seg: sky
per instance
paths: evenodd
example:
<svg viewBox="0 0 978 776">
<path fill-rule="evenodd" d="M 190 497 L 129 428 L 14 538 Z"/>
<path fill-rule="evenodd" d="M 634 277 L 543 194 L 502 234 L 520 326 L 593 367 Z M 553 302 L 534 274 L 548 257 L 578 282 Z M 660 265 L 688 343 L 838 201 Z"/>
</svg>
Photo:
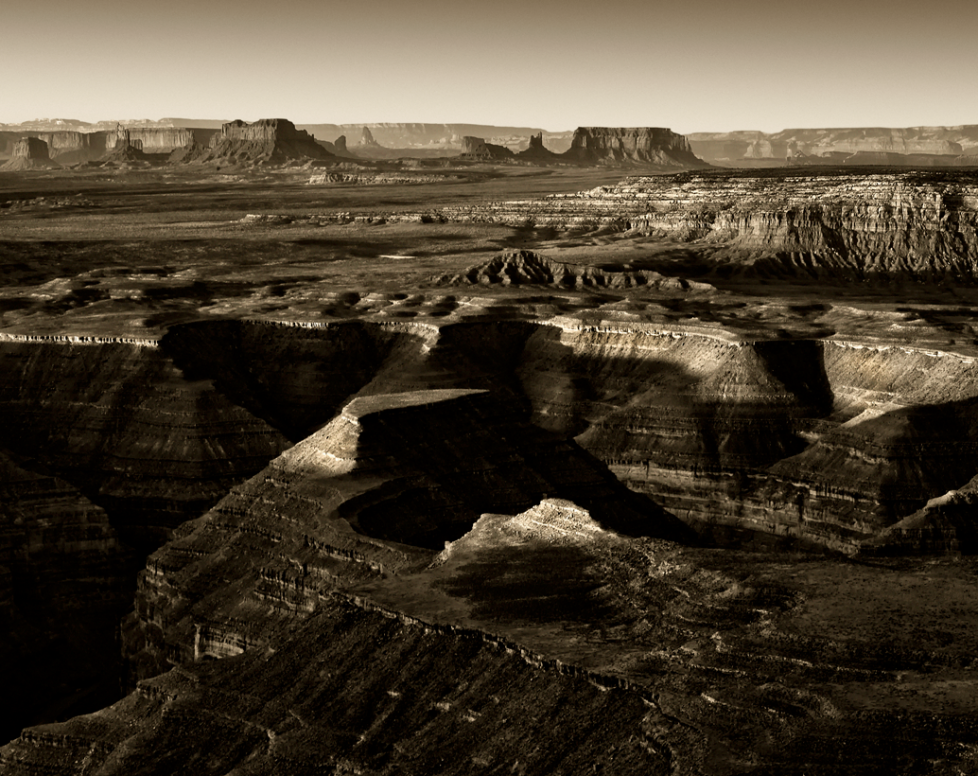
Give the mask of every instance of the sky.
<svg viewBox="0 0 978 776">
<path fill-rule="evenodd" d="M 4 3 L 0 19 L 0 124 L 55 117 L 90 121 L 172 117 L 228 120 L 285 117 L 298 124 L 398 122 L 468 123 L 570 130 L 578 126 L 660 126 L 683 132 L 832 127 L 889 127 L 978 124 L 978 1 L 940 0 L 912 4 L 904 0 L 825 0 L 817 3 L 717 0 L 568 0 L 562 4 L 507 0 L 467 3 L 456 0 L 395 0 L 330 3 L 319 0 L 155 0 L 50 0 Z"/>
</svg>

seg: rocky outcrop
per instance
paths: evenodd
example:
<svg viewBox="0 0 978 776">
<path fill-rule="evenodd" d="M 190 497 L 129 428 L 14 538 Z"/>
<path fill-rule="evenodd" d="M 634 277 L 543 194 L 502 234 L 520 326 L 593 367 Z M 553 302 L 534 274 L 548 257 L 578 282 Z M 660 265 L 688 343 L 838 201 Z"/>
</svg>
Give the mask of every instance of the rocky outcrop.
<svg viewBox="0 0 978 776">
<path fill-rule="evenodd" d="M 945 555 L 978 555 L 978 484 L 974 478 L 959 490 L 950 490 L 946 494 L 931 499 L 919 510 L 885 529 L 875 536 L 862 542 L 859 549 L 861 555 L 874 557 Z"/>
<path fill-rule="evenodd" d="M 566 159 L 586 164 L 630 164 L 653 165 L 670 169 L 695 169 L 709 166 L 694 155 L 686 138 L 667 129 L 657 128 L 626 128 L 584 127 L 576 130 L 569 150 L 562 155 Z"/>
<path fill-rule="evenodd" d="M 621 530 L 679 538 L 691 535 L 678 520 L 628 491 L 576 445 L 527 423 L 519 405 L 483 390 L 443 389 L 360 396 L 347 404 L 335 419 L 275 460 L 264 471 L 236 489 L 202 518 L 179 529 L 176 540 L 153 555 L 140 579 L 136 615 L 126 628 L 127 651 L 134 676 L 147 676 L 208 649 L 224 654 L 267 641 L 279 620 L 314 607 L 315 597 L 350 579 L 389 574 L 417 559 L 404 545 L 436 549 L 466 533 L 484 510 L 514 514 L 532 506 L 547 494 L 581 503 L 601 524 Z M 267 612 L 260 620 L 245 614 L 257 606 Z"/>
<path fill-rule="evenodd" d="M 684 741 L 681 724 L 664 713 L 640 689 L 623 688 L 617 677 L 596 675 L 547 660 L 510 642 L 477 631 L 431 624 L 345 598 L 330 596 L 304 624 L 275 633 L 268 650 L 255 650 L 230 661 L 201 662 L 141 684 L 136 692 L 115 706 L 62 727 L 34 728 L 1 752 L 3 771 L 20 776 L 44 764 L 49 774 L 80 774 L 79 761 L 105 775 L 132 773 L 139 763 L 161 763 L 202 774 L 220 774 L 243 768 L 276 771 L 287 761 L 290 773 L 310 775 L 328 769 L 376 771 L 380 760 L 398 772 L 461 773 L 490 768 L 528 774 L 576 774 L 600 767 L 622 774 L 667 772 L 672 750 Z M 555 729 L 575 732 L 559 737 L 559 746 L 525 744 L 549 739 Z M 207 740 L 207 759 L 194 757 Z M 167 744 L 160 732 L 165 728 L 174 737 Z"/>
<path fill-rule="evenodd" d="M 31 137 L 26 137 L 17 141 L 13 148 L 12 158 L 0 168 L 4 170 L 13 171 L 56 168 L 60 166 L 49 158 L 48 144 L 42 140 Z"/>
<path fill-rule="evenodd" d="M 222 125 L 221 134 L 213 137 L 208 148 L 185 154 L 182 161 L 191 162 L 249 166 L 260 164 L 278 165 L 298 162 L 331 160 L 337 158 L 316 142 L 313 136 L 302 130 L 297 130 L 292 122 L 285 119 L 263 119 L 250 124 L 239 120 Z"/>
<path fill-rule="evenodd" d="M 364 126 L 361 129 L 361 134 L 360 139 L 357 144 L 358 147 L 368 148 L 371 147 L 378 147 L 381 145 L 375 140 L 371 131 L 368 127 Z"/>
<path fill-rule="evenodd" d="M 507 159 L 511 159 L 514 155 L 512 151 L 505 147 L 486 142 L 483 138 L 467 136 L 462 138 L 462 158 L 479 161 L 485 161 Z"/>
<path fill-rule="evenodd" d="M 631 487 L 645 493 L 709 537 L 724 542 L 762 534 L 853 553 L 879 533 L 923 507 L 926 502 L 970 480 L 978 468 L 978 447 L 973 440 L 978 419 L 978 387 L 969 358 L 898 348 L 876 348 L 831 341 L 745 341 L 721 329 L 671 332 L 619 323 L 590 327 L 566 321 L 552 329 L 541 328 L 528 341 L 519 372 L 533 406 L 535 423 L 571 435 Z M 925 384 L 911 376 L 925 370 L 929 377 Z"/>
<path fill-rule="evenodd" d="M 487 262 L 468 268 L 464 273 L 437 277 L 433 280 L 440 285 L 552 285 L 564 288 L 599 288 L 620 289 L 640 287 L 678 291 L 694 290 L 708 293 L 715 289 L 707 284 L 666 276 L 652 270 L 618 269 L 603 269 L 595 266 L 555 261 L 535 252 L 524 249 L 511 249 L 501 253 Z"/>
<path fill-rule="evenodd" d="M 976 611 L 969 581 L 948 565 L 928 564 L 925 569 L 735 553 L 724 554 L 614 535 L 571 503 L 548 499 L 519 515 L 483 515 L 473 530 L 437 555 L 415 558 L 414 568 L 363 576 L 353 592 L 319 593 L 255 645 L 216 625 L 198 629 L 199 658 L 146 681 L 114 706 L 61 724 L 32 727 L 0 751 L 0 769 L 16 776 L 154 771 L 205 773 L 258 772 L 322 773 L 324 767 L 337 772 L 455 774 L 487 771 L 575 775 L 599 769 L 617 774 L 715 773 L 938 774 L 970 768 L 976 743 L 971 621 Z M 327 576 L 311 565 L 260 569 L 263 605 L 239 610 L 238 630 L 322 583 Z M 953 605 L 956 616 L 928 615 L 937 600 Z M 268 544 L 268 536 L 254 535 L 251 545 Z"/>
<path fill-rule="evenodd" d="M 546 164 L 556 162 L 560 160 L 560 156 L 544 146 L 543 139 L 543 132 L 529 136 L 529 143 L 527 148 L 517 153 L 516 157 L 521 160 L 541 164 Z"/>
<path fill-rule="evenodd" d="M 99 161 L 101 167 L 118 167 L 127 168 L 133 166 L 149 166 L 153 160 L 143 150 L 141 140 L 133 140 L 129 129 L 120 125 L 117 129 L 112 147 Z"/>
</svg>

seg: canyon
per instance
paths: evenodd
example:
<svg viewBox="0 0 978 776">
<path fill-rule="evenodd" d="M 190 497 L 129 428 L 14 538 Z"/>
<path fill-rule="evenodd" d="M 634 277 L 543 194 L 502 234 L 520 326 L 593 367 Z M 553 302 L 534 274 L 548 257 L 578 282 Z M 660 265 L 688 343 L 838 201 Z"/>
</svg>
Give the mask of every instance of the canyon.
<svg viewBox="0 0 978 776">
<path fill-rule="evenodd" d="M 311 186 L 308 167 L 217 167 L 210 161 L 330 152 L 287 120 L 227 124 L 189 165 L 10 172 L 0 175 L 0 409 L 0 608 L 5 697 L 27 696 L 0 749 L 2 774 L 265 773 L 953 773 L 976 765 L 975 482 L 978 478 L 978 179 L 963 169 L 876 172 L 835 167 L 732 172 L 694 168 L 694 144 L 666 130 L 578 130 L 571 151 L 587 165 L 455 167 L 366 187 L 353 170 Z M 681 173 L 622 175 L 635 164 L 686 167 Z M 528 152 L 552 154 L 539 134 Z"/>
</svg>

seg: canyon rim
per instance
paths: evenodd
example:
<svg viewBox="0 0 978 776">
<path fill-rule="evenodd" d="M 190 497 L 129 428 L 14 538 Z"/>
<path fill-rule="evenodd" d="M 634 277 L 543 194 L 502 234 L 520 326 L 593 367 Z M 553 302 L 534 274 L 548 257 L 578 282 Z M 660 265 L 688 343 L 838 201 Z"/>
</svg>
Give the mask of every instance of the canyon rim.
<svg viewBox="0 0 978 776">
<path fill-rule="evenodd" d="M 279 119 L 95 127 L 3 126 L 0 177 L 0 618 L 0 697 L 6 698 L 0 772 L 6 774 L 805 774 L 955 774 L 978 769 L 978 523 L 978 186 L 973 127 L 679 134 L 664 128 L 581 127 L 569 132 L 469 124 L 302 125 Z"/>
</svg>

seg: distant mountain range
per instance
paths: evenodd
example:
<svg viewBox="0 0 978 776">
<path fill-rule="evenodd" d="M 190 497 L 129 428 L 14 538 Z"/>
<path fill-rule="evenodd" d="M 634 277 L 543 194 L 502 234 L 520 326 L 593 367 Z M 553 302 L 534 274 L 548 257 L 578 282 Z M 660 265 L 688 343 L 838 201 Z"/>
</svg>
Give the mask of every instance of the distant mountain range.
<svg viewBox="0 0 978 776">
<path fill-rule="evenodd" d="M 978 124 L 943 127 L 787 129 L 773 134 L 757 131 L 699 132 L 686 135 L 693 154 L 712 165 L 731 167 L 769 167 L 787 165 L 824 165 L 853 164 L 904 166 L 978 166 Z M 392 123 L 328 124 L 298 124 L 295 128 L 308 132 L 332 151 L 350 146 L 351 154 L 365 158 L 383 158 L 441 156 L 464 152 L 467 138 L 476 138 L 492 146 L 500 146 L 514 152 L 526 151 L 531 137 L 541 136 L 547 150 L 560 154 L 570 149 L 574 131 L 551 132 L 538 128 L 455 123 Z M 0 125 L 7 148 L 0 147 L 0 155 L 10 156 L 13 141 L 24 133 L 74 132 L 79 133 L 113 132 L 118 126 L 135 129 L 201 129 L 199 140 L 220 129 L 227 120 L 178 118 L 113 120 L 91 123 L 73 119 L 55 118 Z"/>
<path fill-rule="evenodd" d="M 902 162 L 917 166 L 945 164 L 978 164 L 978 125 L 962 125 L 950 127 L 790 129 L 775 133 L 744 131 L 720 133 L 694 133 L 687 135 L 694 153 L 709 163 L 724 166 L 768 166 L 798 163 L 897 164 Z"/>
<path fill-rule="evenodd" d="M 463 137 L 478 136 L 493 144 L 505 146 L 515 151 L 527 149 L 530 136 L 542 133 L 548 148 L 559 153 L 570 148 L 573 131 L 551 132 L 535 127 L 517 127 L 456 123 L 448 124 L 426 123 L 383 123 L 325 124 L 296 124 L 298 129 L 307 131 L 318 139 L 331 142 L 344 135 L 352 146 L 362 138 L 365 127 L 377 144 L 389 149 L 408 149 L 461 152 L 463 145 Z M 215 120 L 210 119 L 163 118 L 158 120 L 134 119 L 90 123 L 72 119 L 38 119 L 18 124 L 0 124 L 0 132 L 48 132 L 61 131 L 90 132 L 115 130 L 120 125 L 127 128 L 184 128 L 220 130 L 230 119 Z"/>
</svg>

